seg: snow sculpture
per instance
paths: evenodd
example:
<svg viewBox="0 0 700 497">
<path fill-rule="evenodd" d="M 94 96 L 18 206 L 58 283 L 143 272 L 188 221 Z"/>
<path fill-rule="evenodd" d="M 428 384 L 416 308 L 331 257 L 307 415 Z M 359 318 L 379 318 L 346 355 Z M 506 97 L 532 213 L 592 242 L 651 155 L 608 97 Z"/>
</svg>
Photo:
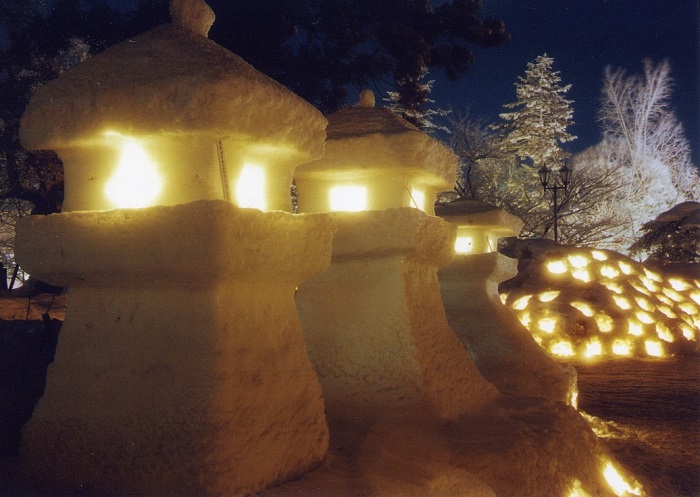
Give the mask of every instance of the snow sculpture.
<svg viewBox="0 0 700 497">
<path fill-rule="evenodd" d="M 17 228 L 16 253 L 23 267 L 42 280 L 69 287 L 69 304 L 55 360 L 48 374 L 46 391 L 24 431 L 21 458 L 24 473 L 50 494 L 149 495 L 237 495 L 250 493 L 307 471 L 324 457 L 329 442 L 321 388 L 308 358 L 293 297 L 298 284 L 329 266 L 333 228 L 329 217 L 239 208 L 250 187 L 234 194 L 237 179 L 247 174 L 260 189 L 267 208 L 287 209 L 293 162 L 320 157 L 323 148 L 325 120 L 318 111 L 200 34 L 207 24 L 203 1 L 188 6 L 185 0 L 174 3 L 177 23 L 158 27 L 105 51 L 40 89 L 22 121 L 22 139 L 28 148 L 55 148 L 66 162 L 66 213 L 27 218 Z M 151 166 L 161 186 L 143 209 L 102 210 L 114 206 L 104 195 L 116 163 L 123 159 L 128 179 Z M 188 28 L 186 12 L 193 12 L 194 25 Z M 230 185 L 232 203 L 224 200 Z"/>
<path fill-rule="evenodd" d="M 516 275 L 516 261 L 498 253 L 496 249 L 499 237 L 518 235 L 523 221 L 501 209 L 477 200 L 459 200 L 448 204 L 438 204 L 435 209 L 438 216 L 457 226 L 454 261 L 438 271 L 440 289 L 449 325 L 467 348 L 480 372 L 503 393 L 542 398 L 569 403 L 576 388 L 575 370 L 561 367 L 541 349 L 511 311 L 502 305 L 498 292 L 498 283 Z"/>
<path fill-rule="evenodd" d="M 447 325 L 438 289 L 437 267 L 448 264 L 453 256 L 454 228 L 444 221 L 408 206 L 411 188 L 426 188 L 425 207 L 433 201 L 428 192 L 448 188 L 454 178 L 456 158 L 444 147 L 387 110 L 362 106 L 343 110 L 330 116 L 325 156 L 321 159 L 299 167 L 295 172 L 300 211 L 330 210 L 334 188 L 345 187 L 349 204 L 359 197 L 367 200 L 364 212 L 334 212 L 330 214 L 337 226 L 330 269 L 305 283 L 297 292 L 297 302 L 311 360 L 321 380 L 328 413 L 334 419 L 366 419 L 373 416 L 422 416 L 453 419 L 484 406 L 498 395 L 494 387 L 481 377 L 462 345 Z M 362 101 L 372 103 L 365 93 Z"/>
</svg>

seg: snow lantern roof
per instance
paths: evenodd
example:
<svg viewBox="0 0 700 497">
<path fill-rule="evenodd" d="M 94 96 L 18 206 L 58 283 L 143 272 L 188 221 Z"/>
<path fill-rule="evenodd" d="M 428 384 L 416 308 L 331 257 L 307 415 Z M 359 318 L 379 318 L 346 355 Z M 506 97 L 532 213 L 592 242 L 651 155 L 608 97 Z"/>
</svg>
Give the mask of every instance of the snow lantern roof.
<svg viewBox="0 0 700 497">
<path fill-rule="evenodd" d="M 688 227 L 695 227 L 700 226 L 700 202 L 687 201 L 676 205 L 667 211 L 660 214 L 652 221 L 645 224 L 645 227 L 652 227 L 660 224 L 672 222 L 678 222 L 681 226 Z"/>
<path fill-rule="evenodd" d="M 435 215 L 456 224 L 477 227 L 489 227 L 498 228 L 505 231 L 510 232 L 513 237 L 521 231 L 524 222 L 518 217 L 510 214 L 501 208 L 476 199 L 461 199 L 449 203 L 435 204 Z"/>
<path fill-rule="evenodd" d="M 456 178 L 457 157 L 446 147 L 388 109 L 375 107 L 375 98 L 370 90 L 364 90 L 361 95 L 358 106 L 341 109 L 328 117 L 326 150 L 323 158 L 299 167 L 297 173 L 313 175 L 340 172 L 349 173 L 356 172 L 358 176 L 384 169 L 402 169 L 422 179 L 424 183 L 440 189 L 447 189 L 452 186 Z"/>
<path fill-rule="evenodd" d="M 31 100 L 22 118 L 20 135 L 22 143 L 27 149 L 61 149 L 92 140 L 108 131 L 125 135 L 161 134 L 229 137 L 247 142 L 285 147 L 299 154 L 301 161 L 314 159 L 322 154 L 327 121 L 319 111 L 280 84 L 256 70 L 244 60 L 206 37 L 215 16 L 203 0 L 171 0 L 172 23 L 161 25 L 120 43 L 86 60 L 39 89 Z"/>
</svg>

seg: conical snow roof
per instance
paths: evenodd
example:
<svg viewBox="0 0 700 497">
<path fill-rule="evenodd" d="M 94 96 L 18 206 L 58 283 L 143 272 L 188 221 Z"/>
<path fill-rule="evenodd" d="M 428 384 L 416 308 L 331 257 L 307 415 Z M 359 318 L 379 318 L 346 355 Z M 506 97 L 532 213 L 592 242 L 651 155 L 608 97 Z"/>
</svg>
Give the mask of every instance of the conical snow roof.
<svg viewBox="0 0 700 497">
<path fill-rule="evenodd" d="M 210 40 L 205 36 L 214 16 L 207 17 L 208 6 L 200 0 L 172 0 L 173 22 L 152 29 L 138 36 L 124 41 L 85 61 L 39 89 L 30 102 L 22 119 L 20 134 L 23 145 L 30 149 L 59 149 L 68 147 L 110 131 L 126 135 L 163 133 L 177 135 L 200 134 L 282 145 L 301 153 L 308 161 L 322 154 L 327 121 L 319 111 L 284 87 L 255 69 L 239 57 Z"/>
<path fill-rule="evenodd" d="M 517 235 L 521 230 L 524 222 L 518 217 L 509 213 L 500 207 L 475 199 L 460 199 L 452 202 L 439 204 L 435 204 L 435 215 L 455 224 L 486 228 L 485 227 L 499 228 L 509 232 L 513 236 Z"/>
</svg>

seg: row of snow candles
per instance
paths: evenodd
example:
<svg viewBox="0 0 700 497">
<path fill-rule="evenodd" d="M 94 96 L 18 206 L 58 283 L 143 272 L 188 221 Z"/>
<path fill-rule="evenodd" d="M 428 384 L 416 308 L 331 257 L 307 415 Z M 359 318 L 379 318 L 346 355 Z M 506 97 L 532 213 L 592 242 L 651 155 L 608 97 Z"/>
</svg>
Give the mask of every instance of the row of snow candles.
<svg viewBox="0 0 700 497">
<path fill-rule="evenodd" d="M 611 260 L 606 252 L 594 250 L 587 253 L 578 253 L 547 261 L 545 267 L 555 285 L 571 279 L 586 283 L 595 280 L 610 292 L 613 303 L 625 317 L 625 323 L 615 319 L 594 303 L 581 299 L 561 302 L 561 290 L 548 289 L 536 295 L 528 294 L 515 296 L 501 295 L 502 300 L 514 310 L 525 327 L 529 329 L 536 341 L 555 356 L 593 358 L 608 354 L 616 356 L 645 355 L 655 357 L 666 356 L 664 343 L 669 344 L 679 340 L 696 341 L 700 330 L 700 281 L 674 277 L 666 278 L 658 273 L 624 260 Z M 567 334 L 567 330 L 558 329 L 565 319 L 546 303 L 556 303 L 560 309 L 562 304 L 567 305 L 594 323 L 600 334 L 591 337 L 576 346 Z M 652 337 L 648 337 L 646 332 L 653 327 Z"/>
</svg>

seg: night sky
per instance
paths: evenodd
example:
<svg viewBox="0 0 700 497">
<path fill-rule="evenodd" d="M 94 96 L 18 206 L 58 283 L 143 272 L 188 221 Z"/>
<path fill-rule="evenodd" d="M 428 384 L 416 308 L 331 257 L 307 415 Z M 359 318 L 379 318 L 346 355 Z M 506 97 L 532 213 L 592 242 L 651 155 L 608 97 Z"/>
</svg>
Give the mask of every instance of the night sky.
<svg viewBox="0 0 700 497">
<path fill-rule="evenodd" d="M 462 112 L 469 106 L 472 114 L 497 120 L 503 104 L 515 101 L 515 80 L 525 72 L 526 64 L 545 52 L 554 59 L 554 69 L 560 72 L 563 84 L 573 84 L 566 97 L 573 101 L 575 126 L 571 130 L 579 139 L 564 145 L 574 153 L 600 141 L 600 133 L 597 118 L 604 66 L 623 67 L 630 73 L 641 73 L 643 58 L 649 58 L 656 62 L 668 58 L 675 83 L 673 105 L 677 116 L 684 125 L 693 151 L 694 164 L 700 164 L 700 10 L 698 0 L 587 0 L 583 1 L 539 0 L 484 0 L 484 14 L 504 19 L 513 39 L 504 46 L 480 51 L 469 73 L 455 84 L 436 79 L 433 96 L 438 104 Z"/>
</svg>

